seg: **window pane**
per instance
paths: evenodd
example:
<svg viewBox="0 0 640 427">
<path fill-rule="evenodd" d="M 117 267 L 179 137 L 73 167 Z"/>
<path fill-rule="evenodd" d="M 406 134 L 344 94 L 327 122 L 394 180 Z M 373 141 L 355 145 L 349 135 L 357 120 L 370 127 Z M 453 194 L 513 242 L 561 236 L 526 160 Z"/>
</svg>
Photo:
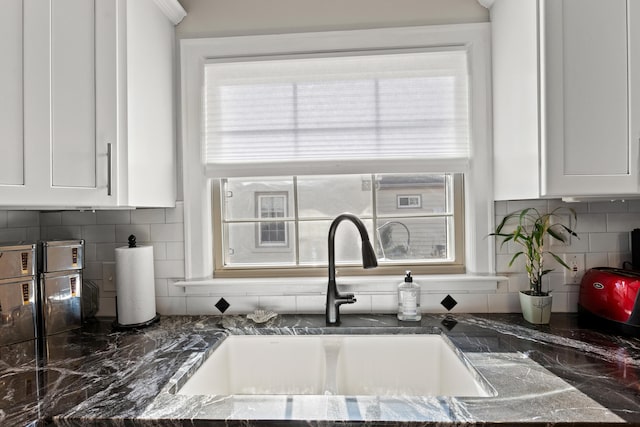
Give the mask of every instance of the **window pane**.
<svg viewBox="0 0 640 427">
<path fill-rule="evenodd" d="M 386 261 L 429 260 L 437 260 L 444 261 L 449 259 L 449 253 L 454 253 L 449 241 L 453 231 L 447 218 L 436 217 L 434 218 L 391 218 L 378 221 L 376 235 L 379 261 L 382 263 Z"/>
<path fill-rule="evenodd" d="M 300 265 L 327 265 L 328 261 L 328 232 L 331 224 L 331 220 L 325 221 L 303 221 L 299 223 L 300 243 Z M 361 264 L 361 242 L 359 234 L 356 227 L 348 221 L 343 221 L 337 228 L 335 239 L 335 246 L 336 264 Z M 370 237 L 373 236 L 372 231 L 372 222 L 369 220 L 363 220 Z"/>
<path fill-rule="evenodd" d="M 345 212 L 354 213 L 364 222 L 379 259 L 380 265 L 450 263 L 456 263 L 455 240 L 454 183 L 453 174 L 389 174 L 367 175 L 345 175 L 259 178 L 235 178 L 221 181 L 221 228 L 223 237 L 222 262 L 223 266 L 323 267 L 327 265 L 328 251 L 327 243 L 330 225 L 334 218 Z M 337 228 L 335 243 L 336 265 L 361 265 L 361 240 L 356 227 L 346 221 Z"/>
<path fill-rule="evenodd" d="M 441 174 L 402 174 L 392 175 L 387 174 L 383 175 L 377 175 L 376 180 L 377 191 L 376 204 L 378 217 L 395 216 L 412 216 L 424 214 L 452 214 L 448 209 L 454 205 L 448 200 L 453 191 L 447 191 L 452 185 L 450 176 Z"/>
<path fill-rule="evenodd" d="M 224 199 L 225 210 L 224 215 L 224 221 L 230 221 L 242 219 L 257 219 L 264 218 L 260 213 L 258 205 L 259 198 L 257 196 L 261 195 L 278 194 L 286 199 L 285 217 L 288 217 L 293 211 L 292 198 L 293 190 L 293 177 L 270 177 L 268 178 L 236 178 L 223 180 L 222 196 Z"/>
<path fill-rule="evenodd" d="M 297 181 L 299 213 L 299 218 L 333 218 L 344 212 L 349 212 L 361 217 L 372 217 L 371 175 L 343 175 L 341 176 L 309 176 L 299 177 Z"/>
<path fill-rule="evenodd" d="M 225 240 L 227 243 L 227 248 L 224 260 L 226 266 L 258 265 L 271 266 L 283 265 L 281 266 L 295 265 L 295 242 L 291 241 L 288 245 L 260 247 L 260 239 L 262 230 L 259 222 L 244 222 L 242 223 L 236 223 L 226 224 L 224 228 Z M 281 226 L 288 235 L 291 235 L 293 227 L 291 222 L 283 222 Z"/>
</svg>

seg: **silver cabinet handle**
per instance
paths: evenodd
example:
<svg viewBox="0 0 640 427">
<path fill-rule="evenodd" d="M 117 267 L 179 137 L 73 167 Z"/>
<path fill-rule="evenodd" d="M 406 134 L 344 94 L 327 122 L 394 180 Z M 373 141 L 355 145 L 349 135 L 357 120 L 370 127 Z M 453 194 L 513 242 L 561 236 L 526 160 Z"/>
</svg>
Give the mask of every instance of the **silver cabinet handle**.
<svg viewBox="0 0 640 427">
<path fill-rule="evenodd" d="M 107 160 L 108 164 L 107 175 L 107 195 L 110 196 L 112 195 L 112 144 L 108 142 L 107 147 Z"/>
</svg>

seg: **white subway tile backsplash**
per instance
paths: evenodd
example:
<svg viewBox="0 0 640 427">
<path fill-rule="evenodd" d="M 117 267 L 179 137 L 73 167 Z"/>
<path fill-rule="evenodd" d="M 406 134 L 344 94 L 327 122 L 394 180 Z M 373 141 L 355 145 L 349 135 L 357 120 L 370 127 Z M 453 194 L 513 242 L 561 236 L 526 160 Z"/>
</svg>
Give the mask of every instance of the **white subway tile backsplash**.
<svg viewBox="0 0 640 427">
<path fill-rule="evenodd" d="M 467 293 L 465 294 L 450 294 L 457 302 L 457 304 L 449 311 L 455 313 L 488 313 L 488 294 Z M 441 298 L 438 302 L 439 304 L 442 300 Z"/>
<path fill-rule="evenodd" d="M 151 236 L 151 241 L 174 242 L 179 242 L 184 241 L 184 228 L 182 223 L 176 223 L 172 224 L 150 224 Z"/>
<path fill-rule="evenodd" d="M 109 265 L 114 269 L 115 247 L 126 245 L 130 234 L 135 234 L 139 244 L 153 244 L 154 251 L 156 303 L 157 311 L 162 314 L 221 314 L 214 306 L 220 297 L 185 296 L 184 287 L 174 285 L 175 280 L 184 279 L 184 225 L 183 202 L 177 202 L 175 208 L 101 211 L 92 212 L 0 211 L 0 241 L 50 239 L 85 239 L 85 277 L 99 283 L 102 305 L 99 316 L 115 316 L 115 291 L 104 290 L 102 274 Z M 534 207 L 546 212 L 558 206 L 569 206 L 579 213 L 575 227 L 580 239 L 573 238 L 568 246 L 553 245 L 553 250 L 558 253 L 583 254 L 587 268 L 608 265 L 618 267 L 630 259 L 629 231 L 640 226 L 640 201 L 567 204 L 558 200 L 498 201 L 493 205 L 497 223 L 508 212 L 527 207 Z M 512 268 L 506 267 L 514 253 L 522 249 L 519 245 L 510 244 L 501 249 L 496 242 L 496 266 L 499 273 L 507 273 L 509 279 L 500 283 L 495 293 L 479 294 L 471 293 L 451 294 L 458 302 L 451 312 L 520 312 L 518 291 L 528 289 L 528 280 L 523 271 L 523 259 L 519 259 Z M 246 314 L 257 308 L 270 309 L 280 313 L 324 313 L 325 295 L 256 296 L 233 296 L 226 298 L 232 306 L 224 314 Z M 579 287 L 564 284 L 564 274 L 557 262 L 548 261 L 546 265 L 557 270 L 545 277 L 544 285 L 554 290 L 554 311 L 576 311 Z M 374 295 L 359 295 L 355 304 L 343 305 L 340 312 L 347 313 L 385 312 L 394 314 L 397 309 L 397 297 L 392 293 Z M 446 309 L 439 303 L 447 294 L 422 294 L 422 308 L 425 313 L 447 313 Z"/>
<path fill-rule="evenodd" d="M 41 236 L 40 231 L 40 227 L 27 227 L 26 233 L 27 235 L 26 239 L 29 241 L 36 241 L 40 240 Z"/>
<path fill-rule="evenodd" d="M 93 225 L 97 224 L 97 218 L 95 212 L 87 211 L 62 211 L 61 224 L 64 225 Z"/>
<path fill-rule="evenodd" d="M 116 317 L 116 301 L 115 297 L 102 297 L 102 295 L 99 299 L 99 309 L 97 313 L 97 317 Z"/>
<path fill-rule="evenodd" d="M 630 263 L 632 260 L 631 253 L 622 253 L 614 252 L 608 254 L 608 263 L 607 265 L 612 267 L 623 268 L 625 265 L 625 263 Z"/>
<path fill-rule="evenodd" d="M 40 226 L 57 226 L 62 225 L 62 212 L 40 212 Z M 1 213 L 0 216 L 1 219 Z"/>
<path fill-rule="evenodd" d="M 186 297 L 186 306 L 187 314 L 210 315 L 220 315 L 220 312 L 215 306 L 220 297 L 202 297 L 196 298 Z"/>
<path fill-rule="evenodd" d="M 60 239 L 83 239 L 82 226 L 55 226 L 49 227 L 41 228 L 41 238 L 49 240 Z M 90 242 L 96 242 L 92 239 L 89 239 Z"/>
<path fill-rule="evenodd" d="M 555 293 L 558 292 L 567 292 L 566 285 L 564 278 L 564 267 L 562 267 L 557 269 L 552 273 L 545 275 L 545 283 L 546 289 L 551 290 Z"/>
<path fill-rule="evenodd" d="M 340 313 L 372 313 L 372 295 L 358 295 L 356 297 L 357 301 L 352 304 L 345 304 L 340 307 Z M 325 305 L 323 303 L 322 308 L 324 309 Z"/>
<path fill-rule="evenodd" d="M 640 213 L 611 213 L 607 215 L 607 232 L 629 232 L 636 228 L 640 228 Z"/>
<path fill-rule="evenodd" d="M 83 279 L 92 280 L 103 280 L 103 262 L 85 262 L 84 266 L 83 275 Z"/>
<path fill-rule="evenodd" d="M 0 242 L 6 242 L 27 241 L 27 228 L 7 228 L 5 229 L 0 229 Z"/>
<path fill-rule="evenodd" d="M 509 274 L 508 287 L 509 292 L 514 292 L 516 293 L 521 291 L 528 290 L 530 287 L 528 276 L 525 274 Z"/>
<path fill-rule="evenodd" d="M 165 223 L 165 213 L 164 209 L 139 209 L 131 211 L 131 224 L 146 224 L 161 223 Z"/>
<path fill-rule="evenodd" d="M 113 225 L 122 224 L 131 224 L 131 212 L 128 210 L 116 210 L 112 211 L 96 211 L 97 219 L 97 224 L 115 224 Z"/>
<path fill-rule="evenodd" d="M 577 312 L 578 308 L 578 305 L 579 295 L 578 291 L 573 291 L 575 292 L 571 292 L 567 293 L 567 311 L 570 312 Z"/>
<path fill-rule="evenodd" d="M 279 314 L 296 313 L 296 303 L 295 296 L 260 296 L 258 299 L 258 306 L 260 309 L 273 311 Z"/>
<path fill-rule="evenodd" d="M 630 250 L 629 237 L 629 233 L 589 233 L 589 252 L 627 252 Z"/>
<path fill-rule="evenodd" d="M 496 313 L 517 313 L 521 311 L 518 293 L 508 293 L 504 294 L 488 294 L 488 308 L 489 312 Z"/>
<path fill-rule="evenodd" d="M 186 297 L 156 297 L 156 310 L 159 314 L 166 315 L 187 315 L 187 306 Z M 206 314 L 204 313 L 198 313 L 201 314 Z"/>
<path fill-rule="evenodd" d="M 166 252 L 166 243 L 162 242 L 157 242 L 152 244 L 153 248 L 153 252 L 154 260 L 165 260 L 167 259 Z"/>
<path fill-rule="evenodd" d="M 20 211 L 8 211 L 7 222 L 7 227 L 22 227 L 39 226 L 39 212 L 35 211 L 26 211 L 22 210 Z"/>
<path fill-rule="evenodd" d="M 320 295 L 299 295 L 295 297 L 296 299 L 296 312 L 300 314 L 316 314 L 325 313 L 326 296 Z"/>
<path fill-rule="evenodd" d="M 598 232 L 607 232 L 607 215 L 603 213 L 599 214 L 580 214 L 576 223 L 574 230 L 580 235 L 581 233 Z"/>
<path fill-rule="evenodd" d="M 169 296 L 168 291 L 168 280 L 166 279 L 155 279 L 155 284 L 154 282 L 155 290 L 155 296 L 158 297 L 165 297 Z"/>
<path fill-rule="evenodd" d="M 532 208 L 536 209 L 541 212 L 546 212 L 548 209 L 548 204 L 547 200 L 514 200 L 507 202 L 507 212 L 509 213 L 523 209 Z"/>
<path fill-rule="evenodd" d="M 180 279 L 174 279 L 170 278 L 165 280 L 167 280 L 168 294 L 168 296 L 182 296 L 186 295 L 185 288 L 184 286 L 177 286 L 176 287 L 175 282 Z"/>
<path fill-rule="evenodd" d="M 226 297 L 224 298 L 229 304 L 228 309 L 222 314 L 215 305 L 220 299 L 220 297 L 209 297 L 195 296 L 191 297 L 182 297 L 186 302 L 186 314 L 195 315 L 223 315 L 245 314 L 250 313 L 259 308 L 259 297 L 239 296 Z M 167 297 L 179 299 L 178 297 Z"/>
<path fill-rule="evenodd" d="M 498 273 L 519 273 L 525 271 L 524 268 L 525 263 L 524 260 L 524 256 L 520 256 L 515 260 L 511 266 L 509 266 L 514 254 L 496 254 L 496 268 Z"/>
<path fill-rule="evenodd" d="M 567 293 L 554 292 L 552 302 L 552 312 L 568 312 L 568 298 Z"/>
<path fill-rule="evenodd" d="M 116 227 L 115 225 L 87 225 L 82 227 L 82 238 L 86 241 L 97 243 L 115 243 L 116 239 L 116 235 L 115 231 Z"/>
<path fill-rule="evenodd" d="M 150 225 L 146 224 L 122 224 L 118 225 L 115 225 L 115 242 L 126 244 L 130 235 L 135 235 L 137 242 L 146 242 L 151 241 L 150 236 Z"/>
<path fill-rule="evenodd" d="M 628 211 L 631 212 L 640 212 L 640 199 L 635 199 L 633 200 L 629 200 L 628 203 Z"/>
<path fill-rule="evenodd" d="M 505 201 L 496 201 L 494 207 L 494 214 L 497 215 L 503 216 L 507 214 L 508 213 L 507 208 L 507 202 Z"/>
<path fill-rule="evenodd" d="M 606 201 L 602 202 L 589 202 L 589 212 L 594 213 L 603 213 L 624 212 L 628 212 L 629 208 L 629 203 L 625 201 L 611 201 L 609 202 Z"/>
<path fill-rule="evenodd" d="M 95 260 L 102 262 L 115 262 L 115 253 L 116 243 L 97 243 L 93 246 L 95 246 Z"/>
<path fill-rule="evenodd" d="M 447 313 L 448 311 L 442 306 L 441 302 L 448 294 L 428 294 L 428 296 L 424 295 L 421 295 L 421 311 L 424 313 Z"/>
<path fill-rule="evenodd" d="M 165 219 L 167 224 L 172 223 L 184 223 L 184 216 L 183 212 L 184 202 L 177 202 L 175 208 L 169 208 L 165 209 Z"/>
<path fill-rule="evenodd" d="M 575 203 L 571 203 L 565 202 L 560 199 L 549 199 L 548 202 L 548 211 L 550 212 L 559 207 L 567 208 L 572 210 L 578 214 L 585 213 L 589 213 L 589 204 L 585 202 Z"/>
<path fill-rule="evenodd" d="M 154 263 L 154 270 L 155 278 L 184 278 L 184 262 L 180 260 L 155 260 Z"/>
<path fill-rule="evenodd" d="M 586 253 L 586 261 L 585 268 L 588 269 L 596 267 L 607 266 L 609 265 L 608 253 Z"/>
<path fill-rule="evenodd" d="M 185 260 L 184 253 L 184 242 L 166 242 L 166 258 L 170 260 Z"/>
<path fill-rule="evenodd" d="M 85 262 L 90 261 L 97 261 L 96 248 L 97 244 L 93 243 L 89 243 L 85 242 L 84 249 L 84 260 Z"/>
<path fill-rule="evenodd" d="M 398 307 L 398 302 L 397 295 L 390 295 L 371 295 L 371 312 L 380 313 L 397 313 Z M 360 297 L 358 297 L 358 301 L 356 304 L 360 303 Z"/>
</svg>

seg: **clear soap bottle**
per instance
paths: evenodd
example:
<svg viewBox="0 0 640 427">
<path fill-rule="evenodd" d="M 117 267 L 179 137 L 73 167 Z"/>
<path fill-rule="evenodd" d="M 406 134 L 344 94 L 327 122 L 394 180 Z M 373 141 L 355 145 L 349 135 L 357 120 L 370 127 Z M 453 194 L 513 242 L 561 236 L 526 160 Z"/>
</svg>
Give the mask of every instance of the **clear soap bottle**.
<svg viewBox="0 0 640 427">
<path fill-rule="evenodd" d="M 413 282 L 411 271 L 407 271 L 403 282 L 400 283 L 398 287 L 398 312 L 397 316 L 400 321 L 418 321 L 421 319 L 420 306 L 420 286 L 416 283 Z"/>
</svg>

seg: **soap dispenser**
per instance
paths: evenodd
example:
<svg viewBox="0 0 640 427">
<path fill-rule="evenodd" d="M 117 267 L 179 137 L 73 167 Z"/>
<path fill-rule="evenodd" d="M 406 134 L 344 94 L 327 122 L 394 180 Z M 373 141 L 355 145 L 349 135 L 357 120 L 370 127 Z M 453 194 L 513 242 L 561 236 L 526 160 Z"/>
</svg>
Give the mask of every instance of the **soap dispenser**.
<svg viewBox="0 0 640 427">
<path fill-rule="evenodd" d="M 418 321 L 421 319 L 420 306 L 420 287 L 417 283 L 413 282 L 411 271 L 407 271 L 403 282 L 400 283 L 398 287 L 398 312 L 397 316 L 400 321 Z"/>
</svg>

